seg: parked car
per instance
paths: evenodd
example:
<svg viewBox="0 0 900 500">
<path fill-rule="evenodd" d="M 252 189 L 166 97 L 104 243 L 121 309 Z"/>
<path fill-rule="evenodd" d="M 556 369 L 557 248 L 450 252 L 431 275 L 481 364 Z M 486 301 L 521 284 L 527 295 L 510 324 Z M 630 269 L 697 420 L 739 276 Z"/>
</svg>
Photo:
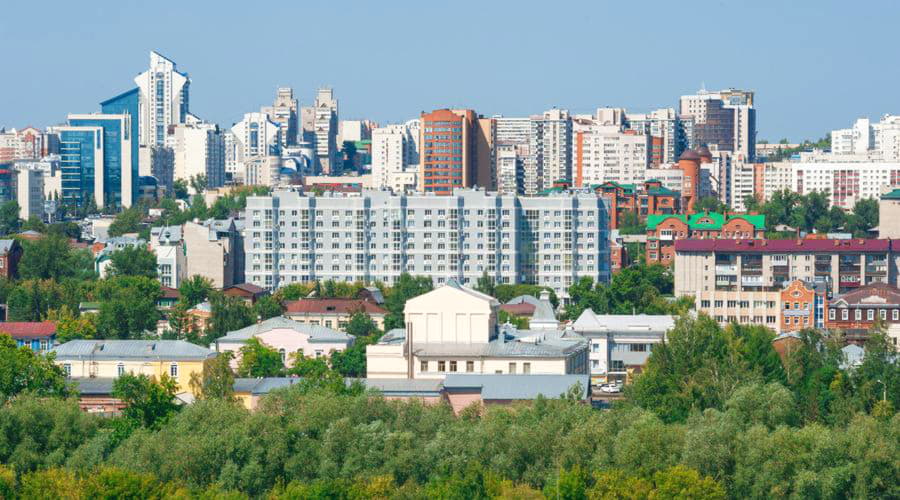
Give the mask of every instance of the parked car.
<svg viewBox="0 0 900 500">
<path fill-rule="evenodd" d="M 607 393 L 622 393 L 622 386 L 617 383 L 608 383 L 600 385 L 600 391 Z"/>
</svg>

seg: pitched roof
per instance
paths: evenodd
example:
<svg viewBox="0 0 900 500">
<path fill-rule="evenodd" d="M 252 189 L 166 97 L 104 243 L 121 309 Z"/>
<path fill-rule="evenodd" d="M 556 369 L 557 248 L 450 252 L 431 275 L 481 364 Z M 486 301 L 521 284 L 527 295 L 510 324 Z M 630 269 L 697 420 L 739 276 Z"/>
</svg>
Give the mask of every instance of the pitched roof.
<svg viewBox="0 0 900 500">
<path fill-rule="evenodd" d="M 524 302 L 513 304 L 508 303 L 500 306 L 501 310 L 513 315 L 520 316 L 531 316 L 534 312 L 536 307 L 532 304 Z"/>
<path fill-rule="evenodd" d="M 110 395 L 113 390 L 113 385 L 116 378 L 104 378 L 88 377 L 86 378 L 77 378 L 73 379 L 76 385 L 78 392 L 82 395 Z"/>
<path fill-rule="evenodd" d="M 721 229 L 724 224 L 736 219 L 742 219 L 753 225 L 757 230 L 765 230 L 765 215 L 759 214 L 755 215 L 745 214 L 729 214 L 726 220 L 726 216 L 720 213 L 712 212 L 701 212 L 689 215 L 680 214 L 647 215 L 647 229 L 651 230 L 656 228 L 659 224 L 670 218 L 675 218 L 688 225 L 689 229 L 704 230 L 716 230 Z"/>
<path fill-rule="evenodd" d="M 141 359 L 152 360 L 203 360 L 216 356 L 216 352 L 204 347 L 180 340 L 91 340 L 82 339 L 70 341 L 55 347 L 52 351 L 56 353 L 56 360 L 79 359 L 87 358 L 98 360 Z"/>
<path fill-rule="evenodd" d="M 883 307 L 900 305 L 900 289 L 893 285 L 885 283 L 873 283 L 856 288 L 835 297 L 829 302 L 833 305 L 841 303 L 853 306 L 870 307 Z"/>
<path fill-rule="evenodd" d="M 571 354 L 587 348 L 587 343 L 583 337 L 570 335 L 566 332 L 555 330 L 518 330 L 514 328 L 503 327 L 499 336 L 487 343 L 414 343 L 414 350 L 418 356 L 480 356 L 500 358 L 555 358 L 566 357 Z M 396 343 L 401 337 L 399 331 L 394 338 L 382 339 L 378 344 Z M 402 336 L 405 340 L 405 332 Z"/>
<path fill-rule="evenodd" d="M 240 283 L 224 288 L 225 291 L 232 289 L 240 290 L 254 295 L 265 294 L 267 290 L 254 284 L 250 283 Z"/>
<path fill-rule="evenodd" d="M 887 252 L 892 245 L 891 240 L 883 239 L 863 239 L 841 240 L 815 239 L 784 239 L 778 240 L 756 239 L 680 239 L 675 241 L 675 252 L 722 252 L 745 253 L 800 253 L 815 252 L 838 253 L 875 252 Z"/>
<path fill-rule="evenodd" d="M 322 326 L 303 323 L 279 316 L 268 319 L 260 323 L 254 324 L 244 328 L 230 332 L 216 341 L 219 342 L 244 342 L 261 334 L 277 329 L 287 329 L 310 336 L 308 342 L 349 342 L 353 340 L 354 336 Z"/>
<path fill-rule="evenodd" d="M 900 188 L 896 188 L 886 193 L 881 196 L 881 199 L 892 200 L 900 200 Z"/>
<path fill-rule="evenodd" d="M 267 377 L 263 378 L 235 378 L 233 388 L 234 392 L 247 392 L 254 395 L 267 394 L 274 390 L 290 386 L 298 383 L 303 379 L 298 377 Z"/>
<path fill-rule="evenodd" d="M 575 331 L 581 333 L 601 332 L 620 333 L 650 333 L 663 334 L 672 328 L 675 323 L 675 318 L 670 315 L 648 315 L 644 314 L 634 315 L 599 315 L 586 308 L 571 326 Z"/>
<path fill-rule="evenodd" d="M 0 239 L 0 254 L 4 255 L 8 253 L 16 242 L 14 239 Z"/>
<path fill-rule="evenodd" d="M 0 333 L 5 333 L 16 339 L 40 337 L 48 337 L 56 334 L 56 324 L 52 321 L 45 321 L 41 322 L 0 322 Z"/>
<path fill-rule="evenodd" d="M 162 293 L 162 297 L 160 298 L 167 299 L 180 299 L 180 293 L 177 289 L 169 287 L 163 286 L 161 287 Z"/>
<path fill-rule="evenodd" d="M 529 400 L 534 399 L 541 395 L 548 398 L 558 398 L 574 386 L 580 383 L 580 398 L 587 399 L 591 379 L 589 375 L 569 375 L 533 374 L 512 375 L 508 374 L 447 374 L 443 382 L 443 387 L 450 392 L 467 389 L 480 389 L 482 400 Z"/>
<path fill-rule="evenodd" d="M 533 306 L 532 315 L 532 320 L 543 321 L 556 321 L 556 316 L 551 303 L 540 299 L 530 295 L 520 295 L 508 301 L 502 308 L 505 306 L 511 306 L 521 304 L 527 304 Z"/>
<path fill-rule="evenodd" d="M 361 299 L 314 299 L 301 299 L 293 301 L 285 301 L 285 308 L 286 314 L 351 314 L 359 310 L 363 310 L 370 315 L 386 315 L 388 311 L 372 302 Z"/>
</svg>

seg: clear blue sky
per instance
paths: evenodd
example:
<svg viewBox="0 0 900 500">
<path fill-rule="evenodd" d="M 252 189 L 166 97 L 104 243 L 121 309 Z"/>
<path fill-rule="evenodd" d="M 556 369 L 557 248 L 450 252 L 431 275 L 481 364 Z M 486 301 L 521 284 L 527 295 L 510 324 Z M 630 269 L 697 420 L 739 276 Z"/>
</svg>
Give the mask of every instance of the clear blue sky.
<svg viewBox="0 0 900 500">
<path fill-rule="evenodd" d="M 731 86 L 756 90 L 759 138 L 817 138 L 832 128 L 847 126 L 854 118 L 900 112 L 896 28 L 900 15 L 900 2 L 792 1 L 499 1 L 241 2 L 180 0 L 67 2 L 54 0 L 43 3 L 5 2 L 0 20 L 0 46 L 4 47 L 3 73 L 0 77 L 0 127 L 46 126 L 64 121 L 67 113 L 98 111 L 98 102 L 132 87 L 134 76 L 146 68 L 151 48 L 173 59 L 192 77 L 191 111 L 226 126 L 272 100 L 277 86 L 292 85 L 303 106 L 310 103 L 318 85 L 332 85 L 340 102 L 342 119 L 369 118 L 384 123 L 410 119 L 421 111 L 447 106 L 472 107 L 482 114 L 527 115 L 555 106 L 586 113 L 601 105 L 622 106 L 634 111 L 677 105 L 678 96 L 696 91 L 703 82 L 708 90 Z"/>
</svg>

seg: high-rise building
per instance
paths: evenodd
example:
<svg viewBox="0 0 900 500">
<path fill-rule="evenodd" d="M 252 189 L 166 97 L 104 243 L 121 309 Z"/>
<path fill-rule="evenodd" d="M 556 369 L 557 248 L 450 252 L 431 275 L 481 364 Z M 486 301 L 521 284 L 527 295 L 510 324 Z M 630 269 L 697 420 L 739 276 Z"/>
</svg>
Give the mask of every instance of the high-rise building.
<svg viewBox="0 0 900 500">
<path fill-rule="evenodd" d="M 648 157 L 651 165 L 656 166 L 675 163 L 682 152 L 690 147 L 685 131 L 684 123 L 678 116 L 673 108 L 663 108 L 644 114 L 629 113 L 626 115 L 628 128 L 651 137 L 650 145 L 654 147 Z"/>
<path fill-rule="evenodd" d="M 305 196 L 297 191 L 281 189 L 269 196 L 249 197 L 247 201 L 245 242 L 246 256 L 245 274 L 247 281 L 271 289 L 292 283 L 320 280 L 395 282 L 402 273 L 429 276 L 438 284 L 452 278 L 462 283 L 474 283 L 486 273 L 498 283 L 531 283 L 551 287 L 565 301 L 568 287 L 583 276 L 602 283 L 609 280 L 609 240 L 606 202 L 594 193 L 562 193 L 541 197 L 501 196 L 481 190 L 459 189 L 451 196 L 415 195 L 396 195 L 381 191 L 364 191 L 360 194 L 327 193 L 322 196 Z"/>
<path fill-rule="evenodd" d="M 321 171 L 326 174 L 338 173 L 339 168 L 338 161 L 338 154 L 339 150 L 336 142 L 338 129 L 338 102 L 330 88 L 323 88 L 318 90 L 314 105 L 314 126 L 316 158 Z"/>
<path fill-rule="evenodd" d="M 141 173 L 140 162 L 139 145 L 138 141 L 140 130 L 139 124 L 140 102 L 140 92 L 138 88 L 134 88 L 100 103 L 102 113 L 107 114 L 111 114 L 128 115 L 130 127 L 131 183 L 131 193 L 138 193 L 138 183 Z"/>
<path fill-rule="evenodd" d="M 139 129 L 140 145 L 147 147 L 155 145 L 160 146 L 164 145 L 168 126 L 185 122 L 189 113 L 189 92 L 190 80 L 187 73 L 177 71 L 175 62 L 154 51 L 150 51 L 150 68 L 135 78 L 140 94 Z"/>
<path fill-rule="evenodd" d="M 497 154 L 496 163 L 497 178 L 496 183 L 497 190 L 504 194 L 525 194 L 527 190 L 531 195 L 538 194 L 537 184 L 526 190 L 526 177 L 525 173 L 529 168 L 533 159 L 530 153 L 532 127 L 530 118 L 521 118 L 494 116 L 496 131 L 495 141 Z M 533 176 L 532 180 L 537 181 Z"/>
<path fill-rule="evenodd" d="M 131 114 L 73 114 L 68 117 L 69 126 L 59 127 L 63 198 L 64 203 L 82 206 L 90 198 L 98 207 L 129 208 L 137 197 L 133 180 L 136 169 L 132 164 L 132 141 Z"/>
<path fill-rule="evenodd" d="M 352 142 L 356 142 L 368 140 L 372 139 L 372 130 L 378 126 L 367 120 L 341 120 L 339 123 L 339 142 L 338 146 L 341 147 L 343 143 L 348 141 Z"/>
<path fill-rule="evenodd" d="M 525 178 L 525 195 L 531 195 L 551 187 L 556 180 L 572 181 L 572 118 L 567 110 L 552 109 L 531 118 L 530 150 L 531 160 L 526 163 Z"/>
<path fill-rule="evenodd" d="M 293 96 L 293 90 L 288 87 L 282 87 L 277 89 L 276 97 L 273 106 L 269 107 L 264 107 L 260 110 L 268 117 L 270 121 L 278 125 L 279 129 L 278 141 L 281 149 L 297 144 L 299 117 L 298 101 Z"/>
<path fill-rule="evenodd" d="M 493 144 L 495 140 L 496 132 L 494 120 L 481 117 L 472 110 L 461 110 L 439 109 L 421 116 L 421 139 L 419 191 L 432 192 L 443 195 L 451 194 L 455 188 L 481 186 L 492 189 L 495 183 Z"/>
<path fill-rule="evenodd" d="M 578 187 L 609 182 L 634 185 L 643 183 L 649 163 L 648 154 L 650 136 L 631 131 L 623 131 L 622 125 L 604 124 L 599 120 L 575 119 L 573 123 L 573 155 L 574 185 Z"/>
<path fill-rule="evenodd" d="M 167 146 L 173 151 L 173 179 L 186 181 L 201 176 L 205 176 L 207 187 L 212 188 L 224 186 L 225 180 L 225 145 L 223 132 L 217 125 L 208 123 L 191 123 L 171 126 L 167 138 Z"/>
<path fill-rule="evenodd" d="M 231 129 L 235 146 L 236 156 L 235 162 L 239 165 L 248 160 L 254 158 L 280 154 L 279 141 L 280 128 L 278 124 L 270 120 L 266 114 L 262 113 L 251 112 L 245 114 L 243 120 L 235 124 Z"/>
<path fill-rule="evenodd" d="M 884 115 L 879 122 L 873 123 L 867 118 L 859 118 L 851 128 L 834 130 L 831 133 L 831 153 L 842 156 L 853 155 L 863 156 L 888 162 L 900 162 L 900 116 L 894 115 Z"/>
<path fill-rule="evenodd" d="M 377 190 L 391 185 L 391 176 L 403 171 L 406 166 L 405 161 L 407 157 L 406 150 L 409 146 L 407 127 L 401 125 L 390 125 L 376 129 L 372 133 L 372 186 Z"/>
<path fill-rule="evenodd" d="M 17 170 L 16 177 L 16 182 L 17 202 L 19 206 L 19 218 L 26 220 L 33 216 L 38 218 L 42 218 L 44 197 L 43 196 L 43 172 L 39 170 L 27 169 Z"/>
<path fill-rule="evenodd" d="M 0 130 L 0 163 L 8 163 L 17 160 L 32 160 L 41 158 L 56 151 L 51 151 L 51 138 L 54 134 L 47 134 L 33 127 L 27 127 L 20 130 L 13 129 L 9 131 Z"/>
<path fill-rule="evenodd" d="M 685 95 L 680 98 L 679 116 L 690 117 L 693 121 L 693 143 L 691 147 L 709 146 L 738 155 L 749 162 L 755 158 L 756 128 L 756 114 L 753 106 L 754 92 L 735 89 L 727 89 L 721 91 L 711 92 L 701 89 L 696 95 Z"/>
<path fill-rule="evenodd" d="M 512 144 L 498 144 L 496 150 L 496 189 L 499 194 L 506 195 L 524 195 L 524 159 L 519 153 L 517 146 Z"/>
</svg>

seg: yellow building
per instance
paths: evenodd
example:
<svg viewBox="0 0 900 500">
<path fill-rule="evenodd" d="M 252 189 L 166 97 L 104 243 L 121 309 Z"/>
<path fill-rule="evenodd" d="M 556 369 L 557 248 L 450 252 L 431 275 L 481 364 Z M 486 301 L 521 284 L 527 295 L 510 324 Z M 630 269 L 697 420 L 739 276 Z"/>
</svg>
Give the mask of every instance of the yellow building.
<svg viewBox="0 0 900 500">
<path fill-rule="evenodd" d="M 217 355 L 215 351 L 180 340 L 74 340 L 60 345 L 54 348 L 55 362 L 63 368 L 68 377 L 73 379 L 90 378 L 115 378 L 126 373 L 147 375 L 159 379 L 165 374 L 177 381 L 179 394 L 190 391 L 190 378 L 195 373 L 203 373 L 203 361 Z"/>
</svg>

